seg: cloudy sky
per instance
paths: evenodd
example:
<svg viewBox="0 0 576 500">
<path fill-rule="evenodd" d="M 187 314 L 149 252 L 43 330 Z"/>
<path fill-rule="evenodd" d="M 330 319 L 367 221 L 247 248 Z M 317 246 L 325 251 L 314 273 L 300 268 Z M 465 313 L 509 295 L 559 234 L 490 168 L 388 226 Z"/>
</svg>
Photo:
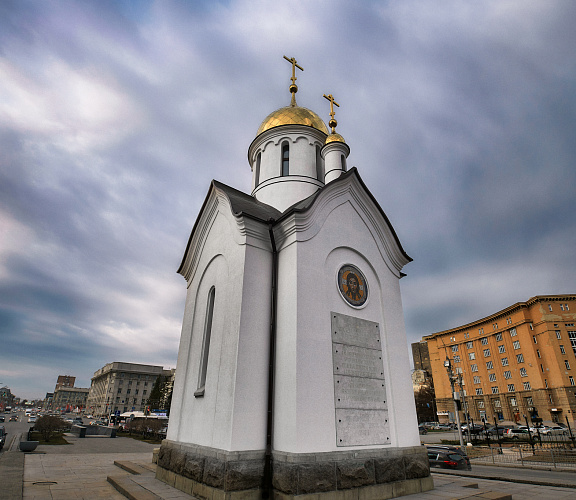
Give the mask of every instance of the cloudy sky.
<svg viewBox="0 0 576 500">
<path fill-rule="evenodd" d="M 252 179 L 246 152 L 262 119 L 272 111 L 289 103 L 290 66 L 281 56 L 295 57 L 305 70 L 298 75 L 298 103 L 328 119 L 329 106 L 322 93 L 332 93 L 338 101 L 338 129 L 352 149 L 348 164 L 354 165 L 390 219 L 407 253 L 413 258 L 401 283 L 408 341 L 471 321 L 538 294 L 576 293 L 576 29 L 576 3 L 572 0 L 416 1 L 311 1 L 269 2 L 257 0 L 202 1 L 49 1 L 3 0 L 0 7 L 0 381 L 22 398 L 42 397 L 53 389 L 59 373 L 77 376 L 77 386 L 88 387 L 93 372 L 112 360 L 175 366 L 186 287 L 184 279 L 176 274 L 193 224 L 213 177 L 247 193 Z"/>
</svg>

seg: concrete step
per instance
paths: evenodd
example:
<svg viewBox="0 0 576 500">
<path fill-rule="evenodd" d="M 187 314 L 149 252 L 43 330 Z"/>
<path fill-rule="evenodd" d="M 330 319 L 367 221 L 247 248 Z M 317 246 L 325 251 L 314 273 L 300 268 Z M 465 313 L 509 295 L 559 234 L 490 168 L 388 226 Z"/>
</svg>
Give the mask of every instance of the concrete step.
<svg viewBox="0 0 576 500">
<path fill-rule="evenodd" d="M 162 500 L 161 497 L 146 489 L 133 481 L 130 476 L 108 476 L 107 481 L 118 491 L 127 498 L 131 500 Z"/>
<path fill-rule="evenodd" d="M 116 476 L 112 475 L 107 477 L 107 481 L 119 492 L 127 498 L 131 500 L 189 500 L 195 498 L 156 479 L 155 477 L 156 465 L 152 463 L 137 463 L 125 460 L 115 460 L 114 465 L 130 473 L 131 475 Z"/>
</svg>

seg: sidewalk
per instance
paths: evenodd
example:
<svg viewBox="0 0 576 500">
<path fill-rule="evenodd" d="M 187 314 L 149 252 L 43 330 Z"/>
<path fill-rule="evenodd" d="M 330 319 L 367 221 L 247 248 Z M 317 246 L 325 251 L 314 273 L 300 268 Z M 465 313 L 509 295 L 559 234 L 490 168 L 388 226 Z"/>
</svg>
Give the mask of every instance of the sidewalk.
<svg viewBox="0 0 576 500">
<path fill-rule="evenodd" d="M 15 435 L 13 443 L 0 458 L 1 498 L 12 500 L 50 500 L 85 499 L 124 500 L 125 496 L 118 492 L 107 480 L 108 475 L 118 478 L 118 483 L 129 481 L 144 488 L 149 498 L 177 500 L 188 500 L 192 497 L 155 479 L 152 451 L 157 446 L 126 438 L 115 438 L 93 437 L 81 439 L 74 436 L 65 436 L 71 445 L 55 446 L 39 446 L 35 452 L 26 454 L 18 451 L 18 440 Z M 408 500 L 479 499 L 484 498 L 507 499 L 534 499 L 553 498 L 557 500 L 576 498 L 576 474 L 569 474 L 570 478 L 554 479 L 552 472 L 546 486 L 531 479 L 518 481 L 512 469 L 504 467 L 486 467 L 473 465 L 473 471 L 454 471 L 433 469 L 432 473 L 435 489 L 431 491 L 402 497 Z M 115 465 L 115 461 L 131 462 L 144 469 L 140 475 L 135 476 Z"/>
</svg>

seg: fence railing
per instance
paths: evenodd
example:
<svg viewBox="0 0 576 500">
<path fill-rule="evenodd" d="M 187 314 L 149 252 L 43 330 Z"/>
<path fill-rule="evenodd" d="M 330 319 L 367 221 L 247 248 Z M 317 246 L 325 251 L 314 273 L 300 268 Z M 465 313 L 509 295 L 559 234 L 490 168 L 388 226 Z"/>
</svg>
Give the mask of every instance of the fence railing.
<svg viewBox="0 0 576 500">
<path fill-rule="evenodd" d="M 479 446 L 469 447 L 465 450 L 473 463 L 480 463 L 498 465 L 531 466 L 538 466 L 558 468 L 567 468 L 576 470 L 576 450 L 568 448 L 564 448 L 553 445 L 552 446 L 536 444 L 532 447 L 529 443 L 517 446 Z"/>
</svg>

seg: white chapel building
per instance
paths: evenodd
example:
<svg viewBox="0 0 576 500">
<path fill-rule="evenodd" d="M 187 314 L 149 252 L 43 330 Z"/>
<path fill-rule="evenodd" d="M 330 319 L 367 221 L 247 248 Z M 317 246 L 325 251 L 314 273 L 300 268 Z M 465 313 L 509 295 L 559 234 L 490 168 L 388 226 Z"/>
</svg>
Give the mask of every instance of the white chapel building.
<svg viewBox="0 0 576 500">
<path fill-rule="evenodd" d="M 331 95 L 330 130 L 316 113 L 296 104 L 296 61 L 292 59 L 291 105 L 276 110 L 263 120 L 247 153 L 252 173 L 252 193 L 244 193 L 214 180 L 195 223 L 178 272 L 187 280 L 187 293 L 168 433 L 159 453 L 157 477 L 190 493 L 226 498 L 293 498 L 312 493 L 334 499 L 351 489 L 373 489 L 382 499 L 432 489 L 427 456 L 419 441 L 399 283 L 403 268 L 410 260 L 385 214 L 362 180 L 357 168 L 348 168 L 349 147 L 336 129 Z"/>
</svg>

